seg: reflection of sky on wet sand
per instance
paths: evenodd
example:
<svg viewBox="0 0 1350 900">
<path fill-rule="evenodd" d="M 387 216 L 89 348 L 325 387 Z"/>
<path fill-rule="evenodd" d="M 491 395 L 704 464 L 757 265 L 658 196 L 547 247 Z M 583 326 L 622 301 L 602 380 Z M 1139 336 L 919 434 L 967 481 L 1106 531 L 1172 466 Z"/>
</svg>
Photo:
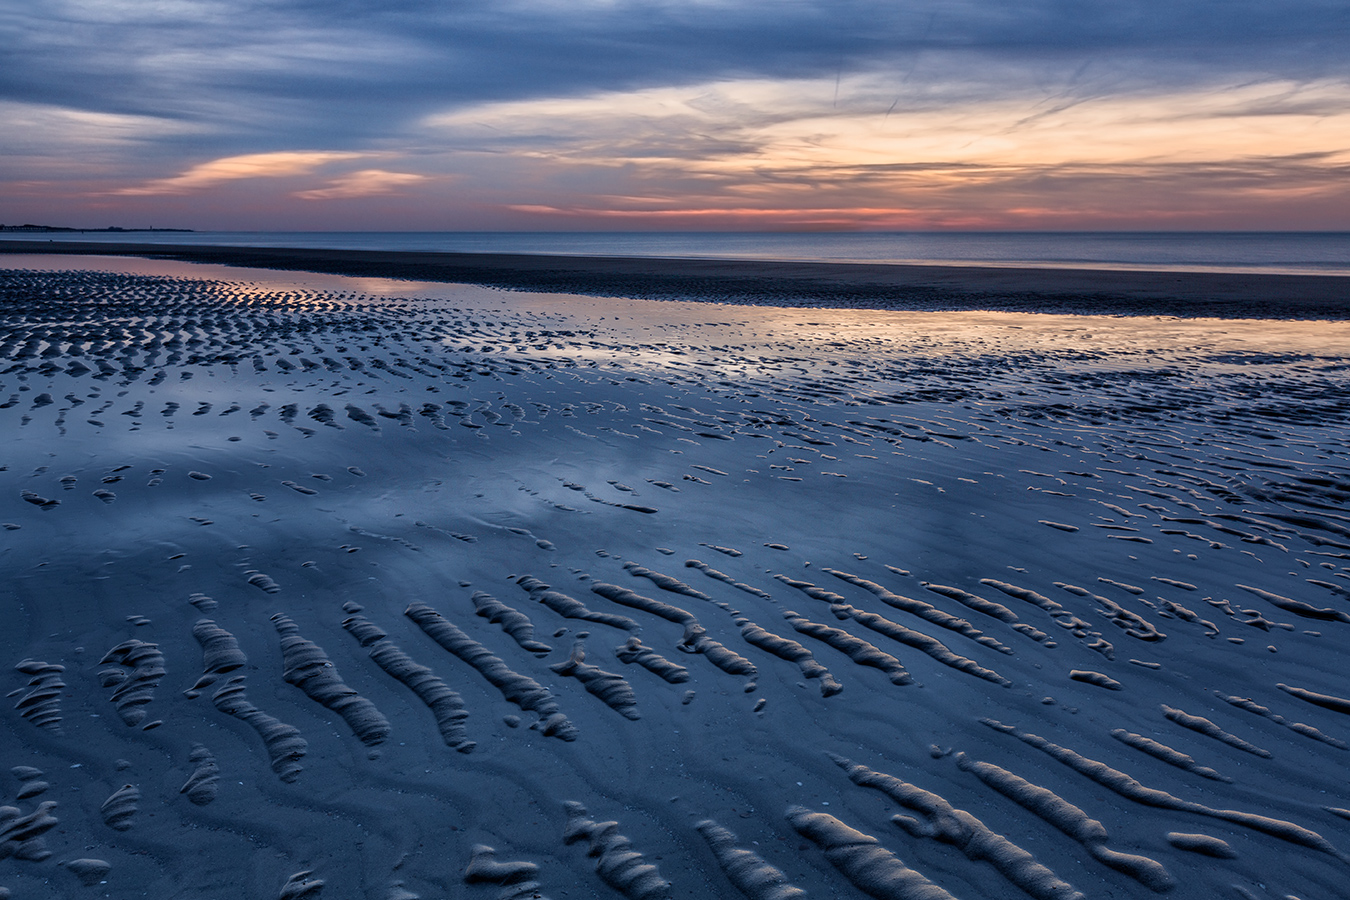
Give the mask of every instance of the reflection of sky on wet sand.
<svg viewBox="0 0 1350 900">
<path fill-rule="evenodd" d="M 287 307 L 284 322 L 301 322 L 311 301 L 319 317 L 330 302 L 366 298 L 372 309 L 413 298 L 418 317 L 384 319 L 385 336 L 432 340 L 455 359 L 490 366 L 537 363 L 559 367 L 551 379 L 604 394 L 607 378 L 631 375 L 771 394 L 801 384 L 873 398 L 889 396 L 925 360 L 945 366 L 926 375 L 930 390 L 960 390 L 967 385 L 1052 399 L 1072 395 L 1072 386 L 1047 385 L 1025 373 L 1181 372 L 1199 366 L 1209 378 L 1223 373 L 1240 379 L 1267 373 L 1289 378 L 1288 366 L 1295 357 L 1313 382 L 1334 379 L 1350 337 L 1350 323 L 1044 315 L 1000 312 L 914 312 L 756 307 L 510 292 L 463 285 L 411 282 L 125 258 L 10 257 L 7 266 L 108 271 L 221 281 L 223 298 L 246 296 Z M 294 431 L 275 422 L 276 410 L 291 402 L 298 407 L 297 425 L 323 429 L 305 416 L 317 392 L 326 395 L 349 430 L 342 441 L 358 439 L 363 430 L 344 419 L 343 404 L 381 402 L 390 409 L 440 396 L 408 397 L 397 380 L 320 369 L 271 374 L 249 390 L 256 377 L 247 362 L 231 367 L 189 366 L 143 396 L 145 377 L 120 392 L 97 386 L 71 419 L 116 399 L 103 418 L 120 426 L 128 392 L 147 401 L 143 416 L 131 429 L 99 428 L 99 450 L 164 457 L 155 425 L 191 426 L 195 441 L 173 455 L 183 465 L 263 466 L 278 458 L 295 467 L 314 443 L 296 443 Z M 335 356 L 369 346 L 369 334 L 335 342 L 287 334 L 285 325 L 261 359 Z M 269 429 L 283 438 L 266 438 L 247 417 L 259 400 L 271 405 Z M 1168 389 L 1195 388 L 1189 379 L 1171 379 Z M 499 455 L 504 449 L 482 441 L 482 452 Z M 181 408 L 166 417 L 161 408 L 171 400 Z M 424 466 L 415 454 L 405 463 L 414 471 Z M 28 442 L 26 431 L 14 436 L 16 447 Z M 192 415 L 206 403 L 213 405 L 206 414 Z M 232 403 L 241 409 L 222 417 Z"/>
<path fill-rule="evenodd" d="M 684 896 L 701 896 L 718 877 L 715 863 L 689 852 L 688 824 L 709 816 L 731 824 L 815 897 L 850 888 L 781 818 L 789 803 L 812 802 L 893 843 L 889 809 L 862 798 L 822 751 L 848 752 L 983 814 L 1014 838 L 1045 825 L 1037 857 L 1079 886 L 1107 879 L 1131 898 L 1142 890 L 1043 823 L 983 812 L 998 798 L 933 746 L 998 760 L 1100 813 L 1111 801 L 1064 766 L 1026 766 L 1026 747 L 979 725 L 978 715 L 1004 716 L 1164 789 L 1191 797 L 1187 774 L 1119 746 L 1109 729 L 1159 733 L 1159 701 L 1214 715 L 1212 688 L 1280 703 L 1275 679 L 1329 690 L 1343 668 L 1329 620 L 1259 631 L 1177 585 L 1224 602 L 1241 582 L 1329 604 L 1306 574 L 1334 580 L 1339 550 L 1277 526 L 1275 492 L 1327 505 L 1326 475 L 1346 472 L 1342 324 L 787 309 L 547 295 L 170 263 L 111 261 L 145 274 L 218 279 L 218 284 L 129 285 L 127 306 L 99 306 L 118 282 L 69 279 L 95 301 L 66 311 L 44 300 L 15 311 L 0 380 L 0 520 L 21 527 L 0 532 L 0 663 L 31 657 L 66 664 L 65 738 L 47 736 L 0 708 L 0 741 L 39 757 L 63 796 L 60 839 L 114 865 L 109 893 L 138 897 L 148 884 L 232 883 L 239 858 L 253 853 L 267 897 L 294 871 L 315 871 L 332 884 L 397 879 L 424 896 L 453 895 L 472 844 L 489 840 L 540 863 L 554 896 L 603 889 L 582 849 L 560 841 L 562 801 L 575 799 L 622 819 Z M 692 681 L 675 686 L 619 661 L 615 647 L 628 633 L 563 618 L 528 596 L 516 579 L 532 574 L 596 609 L 618 609 L 590 589 L 598 581 L 658 592 L 622 566 L 627 561 L 681 578 L 719 602 L 661 593 L 760 669 L 755 687 L 678 648 L 684 625 L 641 612 L 644 643 L 688 666 Z M 785 608 L 834 625 L 838 614 L 774 575 L 806 579 L 936 636 L 1014 683 L 1005 689 L 840 618 L 837 625 L 893 650 L 917 683 L 902 687 L 786 624 Z M 195 592 L 220 603 L 208 615 L 240 641 L 252 701 L 310 742 L 297 785 L 276 781 L 257 736 L 210 703 L 181 696 L 201 669 Z M 1340 750 L 1297 737 L 1257 764 L 1190 737 L 1168 739 L 1237 774 L 1257 765 L 1276 791 L 1221 785 L 1224 803 L 1333 832 L 1319 816 Z M 403 615 L 413 600 L 430 603 L 503 660 L 547 684 L 583 736 L 572 745 L 542 735 L 486 681 L 433 643 Z M 284 678 L 274 614 L 290 616 L 351 685 L 390 718 L 395 737 L 372 753 Z M 462 694 L 478 751 L 463 756 L 440 743 L 430 714 L 342 629 L 353 605 Z M 1114 846 L 1145 852 L 1184 878 L 1172 897 L 1210 900 L 1236 879 L 1269 878 L 1268 853 L 1198 864 L 1157 837 L 1190 814 L 1118 804 L 1110 810 Z M 99 681 L 99 654 L 131 635 L 161 646 L 169 672 L 150 706 L 166 723 L 148 737 L 118 721 Z M 1002 600 L 982 577 L 1051 594 L 1119 655 L 1110 657 L 1036 607 L 1010 598 L 1023 630 L 925 588 L 946 583 Z M 630 679 L 643 719 L 630 722 L 551 668 L 585 629 L 589 662 Z M 792 665 L 747 644 L 736 616 L 807 644 L 848 688 L 829 700 Z M 863 576 L 973 621 L 1010 654 L 882 603 L 825 568 Z M 906 857 L 967 897 L 1004 895 L 998 873 L 915 841 Z M 535 659 L 472 608 L 475 589 L 527 612 L 554 655 Z M 202 814 L 176 793 L 192 742 L 205 742 L 222 762 L 221 797 Z M 98 820 L 101 798 L 133 778 L 144 794 L 132 844 Z M 1097 591 L 1166 631 L 1167 641 L 1140 642 L 1102 614 Z M 1340 861 L 1313 855 L 1283 885 L 1311 897 L 1339 877 Z M 73 330 L 87 335 L 84 361 L 112 371 L 63 369 L 76 357 L 32 355 Z M 63 899 L 31 866 L 7 883 L 40 900 Z M 1130 689 L 1111 694 L 1067 675 L 1077 667 L 1111 674 Z M 1238 642 L 1216 639 L 1163 602 L 1184 602 Z M 697 558 L 762 593 L 706 578 L 683 560 Z M 61 502 L 43 510 L 20 491 Z"/>
<path fill-rule="evenodd" d="M 422 296 L 430 289 L 445 288 L 440 284 L 392 279 L 348 276 L 249 268 L 213 264 L 114 256 L 44 254 L 2 254 L 0 258 L 0 267 L 17 269 L 91 271 L 216 280 L 253 286 L 262 291 L 317 290 L 345 293 L 351 291 L 367 296 L 382 297 Z"/>
<path fill-rule="evenodd" d="M 83 270 L 219 280 L 269 293 L 303 290 L 324 291 L 375 298 L 439 298 L 459 308 L 526 311 L 568 318 L 651 354 L 650 346 L 670 339 L 662 330 L 683 326 L 679 341 L 697 346 L 716 346 L 729 337 L 752 336 L 759 341 L 808 342 L 825 349 L 844 341 L 884 341 L 888 347 L 917 353 L 1066 351 L 1071 350 L 1109 353 L 1194 347 L 1210 353 L 1256 352 L 1337 354 L 1350 344 L 1350 323 L 1319 321 L 1063 315 L 985 311 L 906 311 L 782 308 L 547 294 L 497 290 L 468 285 L 297 272 L 137 258 L 7 254 L 0 257 L 3 267 L 45 270 Z"/>
</svg>

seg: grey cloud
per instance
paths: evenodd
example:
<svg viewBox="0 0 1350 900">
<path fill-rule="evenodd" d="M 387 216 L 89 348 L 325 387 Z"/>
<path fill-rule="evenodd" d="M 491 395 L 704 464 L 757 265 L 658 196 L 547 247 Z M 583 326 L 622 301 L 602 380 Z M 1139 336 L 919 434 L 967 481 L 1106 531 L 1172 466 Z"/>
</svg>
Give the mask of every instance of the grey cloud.
<svg viewBox="0 0 1350 900">
<path fill-rule="evenodd" d="M 628 2 L 338 2 L 222 0 L 165 6 L 75 4 L 65 0 L 34 0 L 0 14 L 0 99 L 193 122 L 201 131 L 166 139 L 178 154 L 195 143 L 223 153 L 297 146 L 369 147 L 427 114 L 486 102 L 700 82 L 731 77 L 820 78 L 871 71 L 893 77 L 900 108 L 1015 91 L 1039 93 L 1051 103 L 1151 87 L 1273 79 L 1301 80 L 1350 78 L 1350 8 L 1342 2 L 1176 2 L 1172 0 L 907 3 L 849 0 L 696 3 Z"/>
</svg>

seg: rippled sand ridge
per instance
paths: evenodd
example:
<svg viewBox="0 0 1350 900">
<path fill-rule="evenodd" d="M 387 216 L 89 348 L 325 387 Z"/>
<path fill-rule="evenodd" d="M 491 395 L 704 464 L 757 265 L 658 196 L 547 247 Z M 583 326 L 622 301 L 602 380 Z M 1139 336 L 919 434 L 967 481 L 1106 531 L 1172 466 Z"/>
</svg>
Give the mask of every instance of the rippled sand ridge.
<svg viewBox="0 0 1350 900">
<path fill-rule="evenodd" d="M 1342 895 L 1350 859 L 1350 324 L 1319 322 L 788 308 L 569 296 L 160 262 L 5 257 L 0 277 L 0 653 L 0 898 L 136 897 L 381 898 L 1037 898 L 1310 898 Z"/>
</svg>

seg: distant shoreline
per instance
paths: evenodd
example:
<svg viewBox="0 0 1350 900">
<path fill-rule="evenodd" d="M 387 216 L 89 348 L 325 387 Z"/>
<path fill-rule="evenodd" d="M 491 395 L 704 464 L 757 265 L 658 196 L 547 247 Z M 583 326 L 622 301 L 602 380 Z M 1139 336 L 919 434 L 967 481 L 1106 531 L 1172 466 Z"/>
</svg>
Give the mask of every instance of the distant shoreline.
<svg viewBox="0 0 1350 900">
<path fill-rule="evenodd" d="M 49 254 L 140 257 L 269 269 L 479 285 L 521 291 L 778 306 L 908 310 L 996 310 L 1045 313 L 1277 319 L 1350 319 L 1350 278 L 1324 275 L 1111 270 L 711 259 L 612 257 L 251 247 L 197 246 L 0 239 L 0 254 Z"/>
<path fill-rule="evenodd" d="M 24 224 L 25 225 L 0 225 L 0 233 L 35 234 L 80 234 L 93 233 L 97 234 L 112 233 L 116 234 L 127 233 L 195 233 L 193 229 L 169 228 L 128 228 L 113 226 L 102 228 L 77 228 L 73 227 Z"/>
</svg>

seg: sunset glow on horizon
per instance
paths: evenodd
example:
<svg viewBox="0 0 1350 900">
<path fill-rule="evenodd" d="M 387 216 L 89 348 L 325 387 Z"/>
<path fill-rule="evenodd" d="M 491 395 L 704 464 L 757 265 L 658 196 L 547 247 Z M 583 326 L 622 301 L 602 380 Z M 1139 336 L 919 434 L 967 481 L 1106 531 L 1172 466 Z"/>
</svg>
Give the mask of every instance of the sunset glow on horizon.
<svg viewBox="0 0 1350 900">
<path fill-rule="evenodd" d="M 1343 52 L 1350 12 L 1323 4 L 1086 5 L 1068 22 L 1055 3 L 919 5 L 901 12 L 876 4 L 613 3 L 568 7 L 529 1 L 450 11 L 414 2 L 350 10 L 339 17 L 300 3 L 254 5 L 244 0 L 172 4 L 156 15 L 115 4 L 45 0 L 1 19 L 9 36 L 0 112 L 9 126 L 0 135 L 0 223 L 228 230 L 1350 230 L 1350 63 Z"/>
</svg>

